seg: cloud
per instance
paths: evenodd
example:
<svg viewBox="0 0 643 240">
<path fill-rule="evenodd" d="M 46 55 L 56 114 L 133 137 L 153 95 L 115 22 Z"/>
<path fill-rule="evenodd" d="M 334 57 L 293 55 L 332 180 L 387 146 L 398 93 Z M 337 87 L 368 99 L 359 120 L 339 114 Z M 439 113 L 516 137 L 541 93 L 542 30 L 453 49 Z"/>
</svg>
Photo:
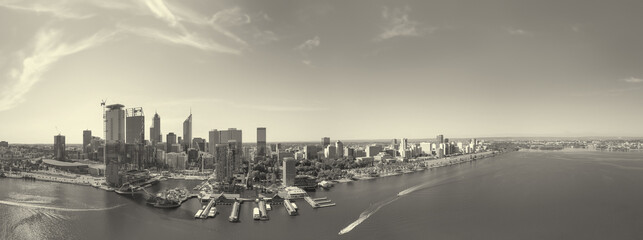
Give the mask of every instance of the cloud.
<svg viewBox="0 0 643 240">
<path fill-rule="evenodd" d="M 643 83 L 643 79 L 639 78 L 632 77 L 623 79 L 621 80 L 628 83 Z"/>
<path fill-rule="evenodd" d="M 510 35 L 523 36 L 531 36 L 534 34 L 532 33 L 522 29 L 508 28 L 507 31 Z"/>
<path fill-rule="evenodd" d="M 314 37 L 314 38 L 306 40 L 305 42 L 295 47 L 295 50 L 303 51 L 306 50 L 311 50 L 319 46 L 320 44 L 320 38 L 317 36 Z"/>
<path fill-rule="evenodd" d="M 251 17 L 246 14 L 241 12 L 241 9 L 238 7 L 232 7 L 234 8 L 225 9 L 218 12 L 213 15 L 210 21 L 227 25 L 232 25 L 236 26 L 240 25 L 249 24 L 251 21 Z"/>
<path fill-rule="evenodd" d="M 242 53 L 239 50 L 225 46 L 206 38 L 199 37 L 198 35 L 190 33 L 173 33 L 145 27 L 136 27 L 120 25 L 120 28 L 134 34 L 167 43 L 193 47 L 201 50 L 232 54 L 238 55 Z"/>
<path fill-rule="evenodd" d="M 158 18 L 159 18 L 167 22 L 170 26 L 175 27 L 180 26 L 178 27 L 183 27 L 179 25 L 179 21 L 176 17 L 169 9 L 163 0 L 146 0 L 145 2 L 150 11 Z"/>
<path fill-rule="evenodd" d="M 383 32 L 378 35 L 375 39 L 375 41 L 381 41 L 389 39 L 396 37 L 405 36 L 407 37 L 412 36 L 420 36 L 426 32 L 431 33 L 437 29 L 435 28 L 419 29 L 419 22 L 410 20 L 409 16 L 409 12 L 412 10 L 407 6 L 403 8 L 397 8 L 389 9 L 388 7 L 384 7 L 382 11 L 382 17 L 387 23 L 385 27 Z"/>
<path fill-rule="evenodd" d="M 4 2 L 0 3 L 0 6 L 10 9 L 16 10 L 33 12 L 38 13 L 50 14 L 57 18 L 64 19 L 83 19 L 90 18 L 94 16 L 93 14 L 83 14 L 73 11 L 63 4 L 59 2 L 49 1 L 42 1 L 44 2 L 20 5 L 16 3 L 12 3 Z"/>
<path fill-rule="evenodd" d="M 109 31 L 103 30 L 89 37 L 73 43 L 61 42 L 62 31 L 50 29 L 41 31 L 35 37 L 34 49 L 32 55 L 22 60 L 22 70 L 13 69 L 10 75 L 13 79 L 13 83 L 5 86 L 0 97 L 0 111 L 12 109 L 24 100 L 24 95 L 28 93 L 35 84 L 41 80 L 42 75 L 48 71 L 54 63 L 65 57 L 93 47 L 97 46 L 114 38 L 118 31 Z"/>
</svg>

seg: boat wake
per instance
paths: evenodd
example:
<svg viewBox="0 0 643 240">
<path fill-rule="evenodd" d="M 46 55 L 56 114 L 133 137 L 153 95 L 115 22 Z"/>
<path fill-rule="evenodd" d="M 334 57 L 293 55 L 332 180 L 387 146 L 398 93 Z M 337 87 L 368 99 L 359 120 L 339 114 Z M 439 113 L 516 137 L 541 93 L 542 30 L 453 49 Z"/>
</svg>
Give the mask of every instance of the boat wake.
<svg viewBox="0 0 643 240">
<path fill-rule="evenodd" d="M 58 207 L 46 206 L 34 204 L 18 202 L 0 200 L 0 204 L 29 208 L 44 209 L 61 211 L 70 212 L 77 212 L 98 211 L 104 211 L 114 209 L 123 206 L 124 204 L 114 206 L 105 208 L 94 208 L 80 209 L 68 208 Z"/>
<path fill-rule="evenodd" d="M 361 213 L 359 218 L 340 231 L 340 232 L 337 234 L 342 235 L 349 232 L 371 216 L 371 215 L 375 213 L 381 208 L 393 202 L 399 198 L 400 197 L 394 197 L 394 198 L 384 201 L 377 203 L 368 209 Z"/>
</svg>

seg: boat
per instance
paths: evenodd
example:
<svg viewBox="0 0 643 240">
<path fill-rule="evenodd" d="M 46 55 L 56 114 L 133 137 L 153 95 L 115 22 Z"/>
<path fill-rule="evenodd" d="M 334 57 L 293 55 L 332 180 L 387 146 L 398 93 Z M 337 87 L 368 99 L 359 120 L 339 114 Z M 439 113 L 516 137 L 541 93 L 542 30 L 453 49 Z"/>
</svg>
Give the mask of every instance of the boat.
<svg viewBox="0 0 643 240">
<path fill-rule="evenodd" d="M 272 209 L 271 205 L 270 204 L 266 204 L 266 210 L 271 211 Z"/>
<path fill-rule="evenodd" d="M 286 210 L 290 216 L 293 216 L 298 215 L 298 214 L 297 210 L 293 207 L 292 203 L 287 199 L 285 200 L 284 201 L 284 205 Z"/>
<path fill-rule="evenodd" d="M 217 212 L 217 211 L 216 207 L 211 207 L 211 208 L 208 214 L 208 217 L 214 218 L 216 216 Z"/>
<path fill-rule="evenodd" d="M 261 216 L 260 215 L 259 209 L 260 208 L 256 207 L 254 208 L 253 209 L 253 219 L 256 220 L 260 220 Z"/>
<path fill-rule="evenodd" d="M 238 217 L 240 207 L 240 203 L 236 201 L 235 202 L 233 206 L 233 210 L 232 208 L 231 214 L 229 218 L 229 221 L 232 222 L 237 222 L 239 220 Z"/>
<path fill-rule="evenodd" d="M 293 202 L 291 203 L 293 207 L 296 211 L 298 210 L 298 206 Z"/>
<path fill-rule="evenodd" d="M 325 181 L 325 180 L 320 182 L 317 184 L 323 188 L 327 189 L 333 186 L 333 183 L 329 181 Z"/>
<path fill-rule="evenodd" d="M 194 218 L 200 218 L 202 213 L 203 213 L 203 210 L 201 209 L 200 208 L 194 216 Z"/>
</svg>

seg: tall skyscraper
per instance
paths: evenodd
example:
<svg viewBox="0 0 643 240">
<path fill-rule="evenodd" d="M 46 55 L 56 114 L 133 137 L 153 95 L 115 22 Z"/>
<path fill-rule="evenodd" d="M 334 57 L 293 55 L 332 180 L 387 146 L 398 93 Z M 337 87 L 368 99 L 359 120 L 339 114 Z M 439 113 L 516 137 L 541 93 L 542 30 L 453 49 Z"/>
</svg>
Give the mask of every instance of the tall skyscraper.
<svg viewBox="0 0 643 240">
<path fill-rule="evenodd" d="M 228 182 L 234 175 L 241 162 L 240 155 L 241 149 L 237 149 L 237 144 L 235 140 L 231 140 L 224 144 L 217 144 L 215 147 L 215 159 L 217 180 L 218 181 Z"/>
<path fill-rule="evenodd" d="M 216 129 L 212 129 L 214 130 L 209 131 L 209 140 L 208 138 L 209 143 L 208 148 L 209 146 L 209 154 L 210 152 L 213 156 L 215 153 L 215 151 L 216 145 L 222 143 L 219 141 L 220 137 L 219 133 Z"/>
<path fill-rule="evenodd" d="M 444 136 L 442 135 L 437 135 L 436 138 L 438 144 L 441 143 L 445 142 L 444 141 Z"/>
<path fill-rule="evenodd" d="M 344 155 L 344 146 L 342 142 L 338 140 L 335 145 L 336 152 L 335 156 L 338 158 L 342 158 Z"/>
<path fill-rule="evenodd" d="M 161 142 L 163 142 L 161 134 L 161 122 L 160 117 L 157 112 L 154 114 L 152 126 L 150 129 L 150 141 L 154 147 L 155 145 L 156 147 L 156 143 Z"/>
<path fill-rule="evenodd" d="M 261 127 L 257 128 L 257 153 L 256 151 L 257 160 L 262 160 L 265 158 L 266 154 L 266 128 L 264 127 Z"/>
<path fill-rule="evenodd" d="M 283 159 L 282 176 L 282 184 L 286 187 L 293 186 L 294 184 L 295 179 L 296 175 L 296 167 L 295 169 L 296 162 L 294 158 L 290 157 L 286 157 Z"/>
<path fill-rule="evenodd" d="M 326 148 L 329 144 L 330 146 L 330 138 L 328 137 L 323 137 L 321 140 L 321 142 L 322 148 Z"/>
<path fill-rule="evenodd" d="M 192 115 L 191 112 L 187 119 L 183 122 L 183 142 L 184 148 L 188 149 L 188 148 L 192 147 Z"/>
<path fill-rule="evenodd" d="M 106 114 L 106 142 L 108 143 L 121 142 L 125 142 L 125 111 L 121 108 L 124 108 L 124 105 L 118 104 L 115 104 L 106 106 L 107 109 Z"/>
<path fill-rule="evenodd" d="M 83 133 L 83 145 L 82 150 L 85 154 L 89 153 L 88 148 L 88 147 L 91 143 L 92 138 L 92 134 L 91 130 L 84 130 Z"/>
<path fill-rule="evenodd" d="M 143 109 L 139 107 L 135 108 L 130 108 L 126 110 L 126 144 L 140 144 L 144 143 L 145 139 L 145 123 Z"/>
<path fill-rule="evenodd" d="M 176 134 L 175 134 L 172 132 L 171 132 L 167 134 L 166 139 L 167 149 L 166 147 L 166 152 L 172 152 L 172 146 L 177 143 Z"/>
<path fill-rule="evenodd" d="M 236 145 L 236 149 L 242 150 L 242 130 L 239 130 L 235 128 L 228 128 L 228 130 L 225 130 L 219 131 L 219 142 L 222 143 L 227 143 L 231 140 L 232 140 L 236 141 L 237 147 Z"/>
<path fill-rule="evenodd" d="M 65 136 L 59 134 L 59 135 L 54 136 L 54 159 L 56 160 L 63 161 L 67 160 L 65 158 Z"/>
<path fill-rule="evenodd" d="M 399 150 L 400 154 L 400 156 L 405 158 L 409 156 L 406 156 L 406 151 L 408 147 L 408 139 L 406 138 L 402 138 L 400 144 Z"/>
</svg>

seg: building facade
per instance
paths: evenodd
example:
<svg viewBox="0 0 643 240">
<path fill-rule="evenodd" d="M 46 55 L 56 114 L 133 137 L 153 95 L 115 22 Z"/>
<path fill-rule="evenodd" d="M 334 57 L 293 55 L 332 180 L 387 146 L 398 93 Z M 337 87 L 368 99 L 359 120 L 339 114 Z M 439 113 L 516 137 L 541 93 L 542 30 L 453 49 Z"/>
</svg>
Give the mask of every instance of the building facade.
<svg viewBox="0 0 643 240">
<path fill-rule="evenodd" d="M 119 142 L 125 142 L 125 111 L 121 108 L 124 108 L 124 105 L 118 104 L 115 104 L 107 106 L 108 110 L 106 112 L 106 142 L 110 143 Z"/>
</svg>

